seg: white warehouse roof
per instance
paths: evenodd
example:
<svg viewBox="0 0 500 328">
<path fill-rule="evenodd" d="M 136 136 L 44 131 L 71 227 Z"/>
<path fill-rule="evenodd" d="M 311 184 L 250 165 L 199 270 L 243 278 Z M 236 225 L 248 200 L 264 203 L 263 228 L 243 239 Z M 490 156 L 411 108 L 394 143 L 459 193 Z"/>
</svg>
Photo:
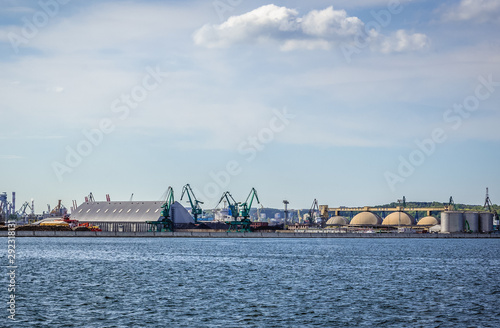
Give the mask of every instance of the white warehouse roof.
<svg viewBox="0 0 500 328">
<path fill-rule="evenodd" d="M 86 202 L 81 204 L 71 215 L 71 219 L 75 219 L 84 222 L 137 222 L 156 221 L 160 218 L 164 202 L 160 201 L 119 201 L 115 202 Z M 187 210 L 178 202 L 174 202 L 171 207 L 170 215 L 173 216 L 174 223 L 194 223 L 194 220 Z"/>
</svg>

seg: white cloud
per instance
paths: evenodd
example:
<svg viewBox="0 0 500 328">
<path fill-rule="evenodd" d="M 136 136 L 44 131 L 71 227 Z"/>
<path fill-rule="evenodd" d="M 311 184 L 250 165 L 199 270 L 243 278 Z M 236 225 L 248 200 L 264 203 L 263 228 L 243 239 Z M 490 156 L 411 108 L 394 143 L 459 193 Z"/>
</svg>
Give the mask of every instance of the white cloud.
<svg viewBox="0 0 500 328">
<path fill-rule="evenodd" d="M 500 22 L 500 1 L 496 0 L 462 0 L 457 6 L 447 9 L 447 12 L 443 16 L 444 19 L 450 21 L 476 21 L 481 23 L 489 21 L 493 21 Z"/>
<path fill-rule="evenodd" d="M 320 49 L 327 50 L 331 48 L 331 43 L 325 40 L 320 39 L 316 40 L 308 40 L 293 39 L 289 40 L 286 40 L 282 46 L 279 48 L 283 51 L 289 51 L 299 49 L 311 50 Z"/>
<path fill-rule="evenodd" d="M 7 160 L 11 160 L 22 159 L 23 157 L 16 155 L 0 155 L 0 159 Z"/>
<path fill-rule="evenodd" d="M 242 15 L 230 17 L 227 21 L 219 25 L 206 25 L 194 33 L 194 40 L 196 44 L 208 47 L 221 47 L 236 43 L 253 39 L 255 40 L 265 37 L 275 37 L 279 38 L 280 33 L 297 31 L 299 28 L 299 24 L 297 20 L 298 11 L 284 7 L 279 7 L 273 4 L 264 6 Z"/>
<path fill-rule="evenodd" d="M 374 42 L 372 46 L 382 53 L 402 52 L 409 51 L 416 51 L 424 49 L 429 46 L 429 42 L 428 37 L 424 34 L 419 33 L 409 34 L 404 30 L 399 30 L 387 37 L 381 36 L 379 42 Z"/>
<path fill-rule="evenodd" d="M 348 17 L 345 10 L 334 10 L 333 7 L 329 7 L 323 10 L 314 10 L 310 12 L 303 17 L 301 26 L 305 34 L 322 37 L 341 36 L 352 36 L 362 32 L 363 25 L 362 21 L 356 17 Z"/>
<path fill-rule="evenodd" d="M 322 10 L 313 10 L 301 17 L 296 10 L 274 5 L 266 5 L 239 16 L 232 16 L 225 22 L 219 25 L 206 24 L 195 32 L 193 36 L 195 44 L 209 48 L 226 47 L 237 43 L 271 41 L 278 43 L 282 51 L 288 51 L 300 49 L 311 50 L 320 49 L 327 50 L 342 42 L 345 45 L 355 45 L 356 39 L 362 38 L 370 45 L 370 49 L 384 53 L 411 51 L 421 50 L 427 47 L 429 43 L 427 36 L 419 33 L 411 34 L 403 30 L 398 31 L 389 36 L 382 35 L 367 25 L 357 17 L 349 16 L 345 10 L 336 10 L 331 6 Z"/>
</svg>

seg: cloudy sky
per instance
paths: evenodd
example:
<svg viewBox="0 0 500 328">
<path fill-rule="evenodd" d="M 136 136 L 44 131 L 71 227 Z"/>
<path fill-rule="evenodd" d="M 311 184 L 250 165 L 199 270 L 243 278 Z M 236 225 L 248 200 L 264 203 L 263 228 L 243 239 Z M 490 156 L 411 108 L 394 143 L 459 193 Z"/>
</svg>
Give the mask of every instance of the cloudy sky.
<svg viewBox="0 0 500 328">
<path fill-rule="evenodd" d="M 2 0 L 0 14 L 0 191 L 17 192 L 17 205 L 34 198 L 37 213 L 61 199 L 66 206 L 92 192 L 97 199 L 128 200 L 133 192 L 135 200 L 159 200 L 169 185 L 174 187 L 178 200 L 182 186 L 189 182 L 208 209 L 214 207 L 226 189 L 240 202 L 254 186 L 265 207 L 281 207 L 282 199 L 289 199 L 291 208 L 308 208 L 314 199 L 331 206 L 359 206 L 393 202 L 404 196 L 411 201 L 445 201 L 452 195 L 456 202 L 482 204 L 486 186 L 494 203 L 500 203 L 500 34 L 500 2 L 496 0 L 428 1 L 347 0 L 331 1 L 266 1 L 228 0 L 206 1 L 80 1 L 56 0 L 26 1 Z"/>
</svg>

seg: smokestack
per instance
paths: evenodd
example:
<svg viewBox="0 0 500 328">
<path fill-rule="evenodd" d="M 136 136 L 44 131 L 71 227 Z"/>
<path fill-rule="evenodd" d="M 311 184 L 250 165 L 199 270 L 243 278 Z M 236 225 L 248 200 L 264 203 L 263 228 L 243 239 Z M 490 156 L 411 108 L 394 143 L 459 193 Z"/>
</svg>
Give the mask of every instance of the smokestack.
<svg viewBox="0 0 500 328">
<path fill-rule="evenodd" d="M 12 214 L 15 214 L 16 210 L 15 203 L 15 197 L 16 193 L 14 192 L 12 192 Z"/>
</svg>

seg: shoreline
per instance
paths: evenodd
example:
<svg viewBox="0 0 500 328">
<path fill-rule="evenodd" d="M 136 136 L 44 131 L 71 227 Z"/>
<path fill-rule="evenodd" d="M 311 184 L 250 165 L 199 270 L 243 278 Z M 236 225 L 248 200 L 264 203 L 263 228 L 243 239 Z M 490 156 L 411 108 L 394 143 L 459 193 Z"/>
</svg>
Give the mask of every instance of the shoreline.
<svg viewBox="0 0 500 328">
<path fill-rule="evenodd" d="M 16 231 L 15 237 L 94 237 L 101 238 L 105 237 L 122 238 L 427 238 L 470 239 L 493 238 L 500 238 L 500 233 L 428 233 L 424 234 L 408 233 L 358 233 L 306 232 L 213 232 L 196 232 L 188 231 L 166 232 L 118 232 L 86 231 Z M 0 237 L 8 237 L 8 231 L 0 231 Z"/>
</svg>

